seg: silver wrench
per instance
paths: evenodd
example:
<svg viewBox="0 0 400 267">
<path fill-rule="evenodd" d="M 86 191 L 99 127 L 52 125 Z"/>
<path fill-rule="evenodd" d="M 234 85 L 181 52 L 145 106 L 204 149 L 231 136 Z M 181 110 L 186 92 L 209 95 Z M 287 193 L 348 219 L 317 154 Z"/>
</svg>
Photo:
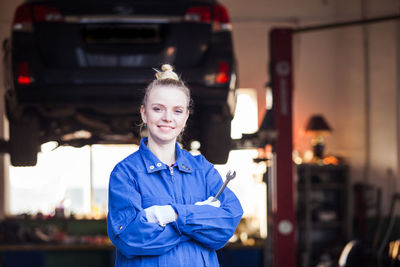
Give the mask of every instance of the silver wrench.
<svg viewBox="0 0 400 267">
<path fill-rule="evenodd" d="M 236 175 L 236 171 L 229 170 L 226 175 L 226 179 L 224 183 L 221 187 L 218 192 L 212 200 L 212 202 L 215 201 L 217 201 L 219 197 L 223 191 L 226 187 L 229 182 L 233 179 L 234 179 Z"/>
</svg>

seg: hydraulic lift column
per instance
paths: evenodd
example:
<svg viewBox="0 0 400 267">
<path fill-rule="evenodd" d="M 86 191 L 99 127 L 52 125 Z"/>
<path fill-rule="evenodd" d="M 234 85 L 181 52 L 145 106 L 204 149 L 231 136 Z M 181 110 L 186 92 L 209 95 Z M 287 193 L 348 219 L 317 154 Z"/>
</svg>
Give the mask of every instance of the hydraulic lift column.
<svg viewBox="0 0 400 267">
<path fill-rule="evenodd" d="M 268 233 L 268 238 L 273 238 L 269 242 L 272 255 L 270 255 L 273 267 L 295 267 L 297 259 L 295 238 L 296 240 L 295 195 L 295 188 L 292 162 L 292 106 L 293 84 L 292 51 L 292 35 L 293 33 L 291 29 L 277 29 L 270 31 L 270 67 L 271 85 L 273 98 L 272 119 L 273 126 L 277 133 L 277 137 L 272 146 L 274 154 L 272 170 L 272 175 L 268 175 L 272 181 L 268 181 L 268 192 L 272 203 L 269 203 L 270 213 L 272 217 L 272 227 L 268 227 L 273 231 Z"/>
</svg>

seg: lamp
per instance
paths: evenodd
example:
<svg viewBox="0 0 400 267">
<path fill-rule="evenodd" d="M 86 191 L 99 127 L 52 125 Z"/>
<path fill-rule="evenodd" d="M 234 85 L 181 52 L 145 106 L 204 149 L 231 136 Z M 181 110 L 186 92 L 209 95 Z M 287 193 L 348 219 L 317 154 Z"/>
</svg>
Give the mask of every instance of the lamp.
<svg viewBox="0 0 400 267">
<path fill-rule="evenodd" d="M 325 148 L 324 140 L 324 136 L 328 135 L 332 130 L 322 115 L 313 115 L 309 120 L 306 127 L 306 134 L 310 136 L 312 136 L 312 146 L 313 150 L 314 158 L 317 161 L 321 161 L 323 158 L 324 146 Z"/>
</svg>

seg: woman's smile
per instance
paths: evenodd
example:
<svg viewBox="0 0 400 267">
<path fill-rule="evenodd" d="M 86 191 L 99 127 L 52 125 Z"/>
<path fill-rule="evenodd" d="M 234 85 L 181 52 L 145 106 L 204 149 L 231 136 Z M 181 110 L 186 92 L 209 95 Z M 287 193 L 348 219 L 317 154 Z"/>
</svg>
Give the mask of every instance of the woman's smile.
<svg viewBox="0 0 400 267">
<path fill-rule="evenodd" d="M 169 131 L 175 129 L 175 127 L 168 125 L 158 125 L 158 128 L 162 129 L 160 130 Z"/>
</svg>

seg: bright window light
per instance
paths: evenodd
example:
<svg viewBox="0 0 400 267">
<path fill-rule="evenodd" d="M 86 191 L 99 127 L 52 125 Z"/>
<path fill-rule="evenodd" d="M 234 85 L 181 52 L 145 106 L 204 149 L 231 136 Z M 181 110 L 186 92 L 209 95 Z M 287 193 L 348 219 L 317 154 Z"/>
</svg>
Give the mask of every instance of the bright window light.
<svg viewBox="0 0 400 267">
<path fill-rule="evenodd" d="M 224 180 L 227 172 L 231 169 L 236 171 L 236 177 L 230 182 L 228 186 L 237 196 L 241 203 L 244 213 L 243 217 L 246 221 L 246 233 L 263 238 L 267 237 L 267 219 L 266 215 L 267 195 L 266 185 L 263 181 L 263 176 L 266 167 L 265 164 L 259 163 L 255 163 L 252 159 L 257 158 L 258 154 L 257 150 L 253 149 L 247 149 L 245 150 L 234 150 L 230 152 L 227 164 L 223 165 L 216 165 L 216 168 Z"/>
<path fill-rule="evenodd" d="M 257 91 L 254 89 L 242 89 L 238 89 L 237 92 L 238 93 L 237 104 L 235 113 L 234 118 L 232 121 L 231 136 L 234 139 L 240 139 L 243 133 L 252 133 L 258 130 L 257 107 Z"/>
<path fill-rule="evenodd" d="M 38 155 L 38 164 L 33 167 L 9 167 L 9 203 L 8 212 L 13 215 L 26 213 L 32 215 L 40 212 L 46 215 L 53 215 L 56 208 L 63 207 L 66 215 L 74 214 L 79 216 L 88 215 L 95 217 L 104 216 L 107 210 L 108 188 L 108 184 L 109 176 L 115 164 L 138 149 L 136 145 L 95 145 L 91 148 L 87 146 L 81 148 L 67 147 L 60 147 L 54 150 L 53 144 L 46 144 Z"/>
<path fill-rule="evenodd" d="M 266 108 L 267 110 L 271 110 L 273 106 L 273 93 L 271 88 L 269 86 L 266 90 Z"/>
<path fill-rule="evenodd" d="M 92 162 L 93 166 L 92 171 L 92 188 L 93 196 L 92 211 L 95 217 L 100 217 L 108 211 L 108 187 L 110 175 L 111 171 L 118 162 L 137 150 L 139 146 L 133 145 L 92 145 Z"/>
<path fill-rule="evenodd" d="M 264 163 L 256 163 L 252 160 L 258 157 L 258 151 L 255 149 L 248 149 L 244 150 L 232 150 L 229 155 L 228 162 L 224 165 L 215 165 L 224 180 L 227 171 L 233 168 L 237 173 L 236 178 L 230 182 L 228 186 L 238 197 L 242 205 L 244 212 L 245 229 L 239 226 L 239 235 L 235 238 L 242 239 L 241 231 L 245 231 L 247 237 L 254 236 L 266 238 L 267 234 L 267 192 L 266 185 L 263 181 L 263 177 L 266 167 Z M 237 90 L 238 97 L 235 115 L 232 124 L 231 137 L 235 139 L 241 138 L 243 133 L 255 133 L 258 129 L 257 90 L 245 88 Z"/>
<path fill-rule="evenodd" d="M 84 147 L 80 149 L 71 147 L 59 147 L 58 149 L 38 154 L 38 164 L 33 167 L 9 167 L 9 181 L 10 187 L 9 194 L 10 198 L 9 203 L 9 210 L 11 214 L 17 214 L 26 213 L 33 214 L 39 212 L 46 214 L 52 214 L 57 206 L 68 205 L 67 209 L 76 214 L 82 214 L 90 212 L 90 194 L 89 171 L 89 147 Z"/>
</svg>

